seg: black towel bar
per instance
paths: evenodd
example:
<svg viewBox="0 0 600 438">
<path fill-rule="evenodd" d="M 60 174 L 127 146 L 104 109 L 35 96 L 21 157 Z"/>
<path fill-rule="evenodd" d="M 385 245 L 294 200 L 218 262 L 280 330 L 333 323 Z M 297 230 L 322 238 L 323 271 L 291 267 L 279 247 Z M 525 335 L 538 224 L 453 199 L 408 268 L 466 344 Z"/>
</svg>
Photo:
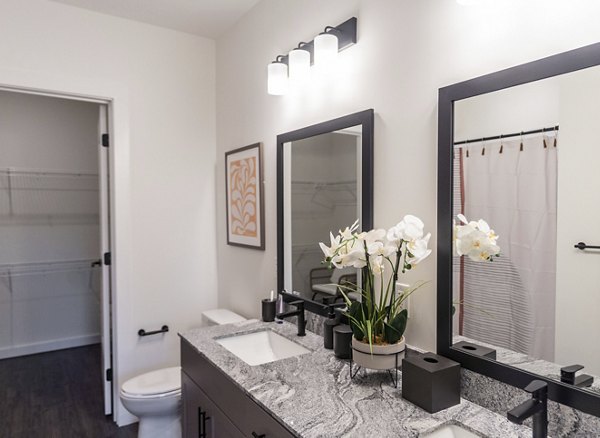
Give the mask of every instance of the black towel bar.
<svg viewBox="0 0 600 438">
<path fill-rule="evenodd" d="M 169 327 L 167 325 L 163 325 L 161 329 L 159 330 L 158 330 L 147 332 L 143 329 L 141 329 L 138 331 L 138 335 L 143 337 L 144 336 L 148 336 L 163 333 L 165 333 L 169 331 Z"/>
<path fill-rule="evenodd" d="M 575 245 L 573 247 L 581 250 L 590 249 L 600 249 L 600 246 L 596 246 L 588 245 L 587 244 L 583 242 L 580 242 Z"/>
</svg>

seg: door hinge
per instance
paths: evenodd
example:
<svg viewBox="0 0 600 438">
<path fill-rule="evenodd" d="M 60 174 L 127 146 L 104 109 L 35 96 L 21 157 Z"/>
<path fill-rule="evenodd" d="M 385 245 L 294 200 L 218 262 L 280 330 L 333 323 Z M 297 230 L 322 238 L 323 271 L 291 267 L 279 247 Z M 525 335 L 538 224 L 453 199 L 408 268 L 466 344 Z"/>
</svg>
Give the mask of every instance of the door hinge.
<svg viewBox="0 0 600 438">
<path fill-rule="evenodd" d="M 106 252 L 103 257 L 104 261 L 104 265 L 109 266 L 112 264 L 112 257 L 111 252 Z"/>
<path fill-rule="evenodd" d="M 102 134 L 101 139 L 102 146 L 107 147 L 109 147 L 109 135 L 107 132 L 106 134 Z"/>
<path fill-rule="evenodd" d="M 110 369 L 106 369 L 106 380 L 108 381 L 112 381 L 113 377 L 112 368 L 108 368 Z"/>
</svg>

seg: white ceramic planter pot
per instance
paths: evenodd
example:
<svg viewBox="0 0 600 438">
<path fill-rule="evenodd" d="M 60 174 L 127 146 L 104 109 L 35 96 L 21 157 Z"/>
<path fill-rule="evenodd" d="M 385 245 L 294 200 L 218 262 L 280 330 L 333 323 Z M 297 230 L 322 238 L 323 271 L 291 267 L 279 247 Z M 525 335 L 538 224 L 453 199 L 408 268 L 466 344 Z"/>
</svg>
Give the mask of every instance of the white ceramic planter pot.
<svg viewBox="0 0 600 438">
<path fill-rule="evenodd" d="M 371 349 L 368 343 L 357 341 L 354 337 L 352 338 L 353 356 L 353 361 L 357 364 L 363 367 L 376 370 L 386 370 L 395 368 L 396 362 L 399 367 L 405 354 L 405 338 L 403 336 L 398 343 L 390 345 L 373 345 L 371 355 Z M 398 354 L 397 363 L 396 360 L 396 354 Z"/>
</svg>

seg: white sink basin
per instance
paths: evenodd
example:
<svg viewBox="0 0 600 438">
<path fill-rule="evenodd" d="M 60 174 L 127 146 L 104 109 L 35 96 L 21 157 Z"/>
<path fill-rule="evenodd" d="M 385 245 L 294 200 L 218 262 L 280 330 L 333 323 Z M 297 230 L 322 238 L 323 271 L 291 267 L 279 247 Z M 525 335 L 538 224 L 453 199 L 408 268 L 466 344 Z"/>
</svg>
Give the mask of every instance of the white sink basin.
<svg viewBox="0 0 600 438">
<path fill-rule="evenodd" d="M 429 434 L 424 435 L 424 438 L 480 438 L 479 436 L 457 425 L 451 424 L 453 425 L 447 425 L 440 428 Z"/>
<path fill-rule="evenodd" d="M 238 335 L 217 339 L 216 341 L 221 345 L 248 364 L 252 366 L 258 365 L 304 354 L 311 351 L 294 342 L 276 333 L 269 330 L 262 331 Z"/>
</svg>

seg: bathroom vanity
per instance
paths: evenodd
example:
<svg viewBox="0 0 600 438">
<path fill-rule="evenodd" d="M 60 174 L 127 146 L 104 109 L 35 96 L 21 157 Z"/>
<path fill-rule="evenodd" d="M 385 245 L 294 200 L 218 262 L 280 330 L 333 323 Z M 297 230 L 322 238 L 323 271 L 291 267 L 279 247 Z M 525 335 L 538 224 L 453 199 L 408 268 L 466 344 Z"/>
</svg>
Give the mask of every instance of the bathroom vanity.
<svg viewBox="0 0 600 438">
<path fill-rule="evenodd" d="M 362 371 L 350 381 L 348 361 L 337 359 L 330 350 L 323 349 L 321 337 L 309 332 L 303 337 L 296 337 L 297 326 L 286 322 L 281 324 L 251 321 L 191 330 L 181 334 L 182 383 L 184 406 L 183 425 L 185 438 L 212 437 L 360 437 L 371 436 L 434 437 L 441 427 L 453 428 L 465 437 L 531 437 L 531 429 L 512 424 L 503 417 L 465 400 L 458 405 L 434 414 L 430 414 L 403 399 L 400 391 L 392 386 L 385 372 Z M 252 366 L 222 345 L 223 339 L 265 331 L 272 332 L 301 347 L 293 356 Z"/>
<path fill-rule="evenodd" d="M 218 367 L 213 363 L 190 343 L 184 339 L 181 343 L 182 383 L 182 390 L 184 401 L 183 419 L 184 437 L 238 437 L 251 436 L 255 437 L 268 436 L 285 438 L 296 436 L 276 420 L 247 394 Z"/>
</svg>

